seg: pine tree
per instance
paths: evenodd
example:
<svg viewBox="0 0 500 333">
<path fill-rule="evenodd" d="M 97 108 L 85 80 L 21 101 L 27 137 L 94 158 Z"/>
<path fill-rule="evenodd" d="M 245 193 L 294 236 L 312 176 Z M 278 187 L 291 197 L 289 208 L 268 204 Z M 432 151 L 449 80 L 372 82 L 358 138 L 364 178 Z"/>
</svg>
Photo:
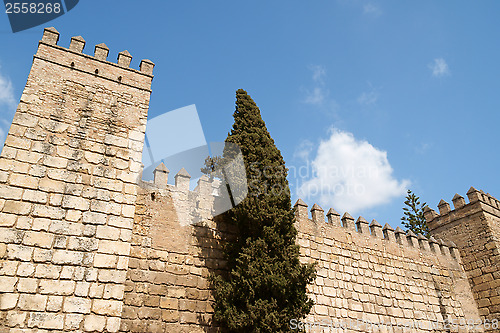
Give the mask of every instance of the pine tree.
<svg viewBox="0 0 500 333">
<path fill-rule="evenodd" d="M 238 231 L 237 239 L 226 247 L 225 252 L 227 260 L 228 275 L 211 276 L 215 300 L 214 319 L 231 332 L 290 332 L 290 321 L 303 319 L 309 312 L 313 304 L 306 294 L 306 287 L 315 277 L 314 265 L 301 264 L 299 260 L 299 247 L 295 244 L 297 234 L 294 224 L 294 213 L 292 208 L 286 168 L 282 155 L 275 145 L 261 117 L 259 108 L 245 90 L 239 89 L 236 93 L 236 105 L 233 128 L 225 141 L 238 145 L 243 156 L 248 186 L 248 195 L 241 203 L 225 214 L 225 219 L 236 226 Z M 207 160 L 207 167 L 220 164 L 221 160 Z M 226 151 L 223 158 L 228 158 Z"/>
<path fill-rule="evenodd" d="M 424 209 L 427 203 L 420 204 L 420 198 L 414 194 L 411 190 L 408 189 L 406 199 L 404 203 L 407 207 L 403 207 L 404 215 L 401 219 L 403 226 L 409 230 L 413 231 L 416 234 L 422 233 L 425 237 L 429 237 L 429 229 L 426 223 L 424 215 Z"/>
</svg>

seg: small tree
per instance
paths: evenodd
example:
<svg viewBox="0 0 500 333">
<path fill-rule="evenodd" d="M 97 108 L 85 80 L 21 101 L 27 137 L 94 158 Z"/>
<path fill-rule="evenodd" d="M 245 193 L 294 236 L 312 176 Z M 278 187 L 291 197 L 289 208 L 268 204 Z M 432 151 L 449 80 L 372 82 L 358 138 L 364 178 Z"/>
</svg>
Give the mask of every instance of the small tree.
<svg viewBox="0 0 500 333">
<path fill-rule="evenodd" d="M 406 199 L 404 203 L 407 207 L 403 207 L 404 215 L 401 219 L 403 225 L 407 230 L 411 230 L 416 234 L 422 233 L 425 237 L 429 237 L 429 229 L 426 223 L 424 215 L 424 208 L 426 207 L 426 203 L 420 204 L 420 198 L 414 194 L 411 190 L 408 189 Z"/>
</svg>

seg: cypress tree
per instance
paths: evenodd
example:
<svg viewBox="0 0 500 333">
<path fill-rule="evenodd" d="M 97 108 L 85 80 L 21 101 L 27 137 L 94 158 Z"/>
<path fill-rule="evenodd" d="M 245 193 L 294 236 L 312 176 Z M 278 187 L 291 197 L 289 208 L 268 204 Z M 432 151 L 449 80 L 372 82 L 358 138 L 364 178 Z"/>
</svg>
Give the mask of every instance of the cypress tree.
<svg viewBox="0 0 500 333">
<path fill-rule="evenodd" d="M 306 287 L 315 277 L 314 265 L 307 265 L 299 263 L 299 247 L 295 244 L 297 231 L 294 226 L 294 213 L 292 208 L 285 164 L 282 156 L 270 135 L 262 118 L 258 107 L 245 90 L 239 89 L 236 93 L 236 107 L 233 126 L 225 142 L 238 145 L 243 156 L 248 187 L 248 195 L 243 201 L 224 215 L 225 219 L 236 226 L 237 234 L 235 241 L 228 244 L 225 250 L 228 271 L 227 275 L 213 275 L 211 279 L 215 300 L 214 319 L 231 332 L 290 332 L 290 321 L 303 319 L 309 312 L 313 304 L 306 294 Z M 222 163 L 219 159 L 208 163 Z M 228 158 L 227 153 L 222 158 Z"/>
</svg>

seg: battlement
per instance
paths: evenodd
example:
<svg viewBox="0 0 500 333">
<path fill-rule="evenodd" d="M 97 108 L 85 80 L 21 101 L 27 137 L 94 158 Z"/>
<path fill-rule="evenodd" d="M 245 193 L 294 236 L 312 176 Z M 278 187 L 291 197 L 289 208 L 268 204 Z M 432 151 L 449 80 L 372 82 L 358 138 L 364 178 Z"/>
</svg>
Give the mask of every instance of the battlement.
<svg viewBox="0 0 500 333">
<path fill-rule="evenodd" d="M 162 163 L 153 170 L 154 178 L 152 181 L 140 181 L 139 186 L 143 189 L 150 192 L 154 196 L 156 191 L 163 195 L 169 195 L 173 201 L 175 212 L 181 225 L 193 224 L 207 220 L 219 214 L 232 208 L 232 205 L 226 190 L 219 179 L 203 175 L 198 179 L 196 187 L 191 192 L 190 188 L 191 176 L 183 167 L 174 177 L 175 181 L 174 185 L 168 184 L 169 169 Z"/>
<path fill-rule="evenodd" d="M 466 194 L 470 203 L 466 203 L 465 199 L 460 194 L 455 194 L 452 200 L 454 208 L 452 211 L 449 203 L 442 199 L 439 203 L 438 206 L 439 213 L 427 206 L 424 209 L 424 216 L 429 227 L 432 230 L 442 227 L 452 222 L 473 214 L 483 212 L 487 212 L 495 216 L 500 217 L 500 201 L 488 193 L 471 187 Z"/>
<path fill-rule="evenodd" d="M 68 49 L 58 45 L 59 33 L 53 28 L 46 28 L 34 58 L 30 73 L 0 157 L 0 332 L 40 331 L 75 332 L 218 332 L 213 317 L 214 305 L 209 276 L 226 272 L 225 244 L 235 241 L 237 226 L 216 216 L 230 209 L 244 198 L 245 192 L 234 195 L 230 177 L 225 176 L 229 184 L 205 175 L 199 178 L 194 189 L 190 189 L 191 175 L 183 168 L 176 173 L 173 185 L 168 184 L 170 170 L 162 163 L 155 168 L 153 181 L 142 181 L 141 164 L 154 63 L 143 59 L 139 70 L 130 68 L 131 56 L 127 51 L 120 52 L 116 63 L 107 61 L 109 50 L 105 44 L 96 44 L 93 56 L 83 54 L 85 40 L 79 36 L 72 38 Z M 454 210 L 443 200 L 439 205 L 439 213 L 425 209 L 433 237 L 428 238 L 359 217 L 355 220 L 348 212 L 341 215 L 332 208 L 326 213 L 318 204 L 312 205 L 310 218 L 307 205 L 300 198 L 295 205 L 297 236 L 301 262 L 316 263 L 316 278 L 306 288 L 315 305 L 306 320 L 316 323 L 348 319 L 387 323 L 409 320 L 440 322 L 478 322 L 482 319 L 500 319 L 499 263 L 500 203 L 490 195 L 472 188 L 468 193 L 469 203 L 457 195 L 453 198 Z M 243 157 L 232 166 L 237 172 L 243 164 Z"/>
<path fill-rule="evenodd" d="M 432 236 L 450 239 L 456 244 L 460 253 L 464 270 L 468 277 L 470 285 L 477 303 L 480 315 L 490 320 L 499 318 L 500 310 L 497 301 L 491 301 L 490 297 L 498 295 L 496 286 L 500 285 L 500 281 L 496 274 L 500 268 L 497 263 L 499 262 L 498 248 L 499 250 L 498 238 L 500 234 L 500 201 L 489 194 L 471 187 L 467 193 L 468 204 L 460 194 L 455 194 L 452 200 L 454 207 L 453 211 L 447 201 L 441 200 L 438 205 L 439 213 L 427 206 L 423 212 Z"/>
<path fill-rule="evenodd" d="M 383 226 L 374 219 L 370 223 L 360 215 L 356 221 L 347 211 L 342 216 L 332 208 L 329 209 L 325 217 L 324 211 L 318 204 L 314 204 L 311 209 L 311 219 L 309 219 L 307 210 L 308 206 L 299 198 L 294 206 L 296 210 L 297 227 L 300 231 L 305 229 L 304 222 L 308 222 L 314 224 L 316 228 L 324 228 L 323 235 L 328 234 L 328 232 L 334 233 L 338 233 L 338 228 L 342 228 L 347 231 L 370 237 L 375 243 L 380 240 L 399 245 L 404 248 L 411 248 L 429 254 L 436 254 L 453 259 L 460 262 L 460 255 L 456 246 L 453 242 L 435 238 L 433 237 L 427 238 L 421 234 L 417 235 L 411 231 L 405 232 L 399 227 L 393 228 L 387 223 Z M 324 227 L 336 227 L 336 230 L 328 230 Z"/>
<path fill-rule="evenodd" d="M 126 50 L 119 53 L 117 59 L 116 63 L 108 61 L 109 48 L 103 43 L 96 45 L 94 49 L 94 57 L 83 53 L 86 42 L 81 36 L 72 37 L 69 48 L 65 48 L 58 45 L 59 37 L 59 33 L 54 27 L 45 28 L 41 41 L 40 39 L 38 50 L 34 57 L 48 61 L 70 69 L 74 71 L 82 72 L 121 84 L 150 91 L 153 74 L 154 63 L 147 59 L 141 60 L 138 70 L 129 67 L 132 59 L 131 54 Z"/>
</svg>

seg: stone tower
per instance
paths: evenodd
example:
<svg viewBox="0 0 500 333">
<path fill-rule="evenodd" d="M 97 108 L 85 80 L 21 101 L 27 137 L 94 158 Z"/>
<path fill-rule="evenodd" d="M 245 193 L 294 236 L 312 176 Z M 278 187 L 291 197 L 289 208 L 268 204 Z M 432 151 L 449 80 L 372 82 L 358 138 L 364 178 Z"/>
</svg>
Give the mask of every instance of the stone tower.
<svg viewBox="0 0 500 333">
<path fill-rule="evenodd" d="M 489 320 L 500 319 L 500 201 L 490 195 L 471 187 L 467 194 L 470 203 L 466 203 L 463 197 L 458 194 L 453 197 L 454 211 L 447 202 L 441 200 L 438 206 L 439 214 L 428 207 L 425 212 L 425 218 L 433 236 L 449 240 L 455 243 L 459 250 L 462 260 L 464 269 L 468 277 L 481 317 Z"/>
<path fill-rule="evenodd" d="M 105 44 L 96 45 L 94 56 L 82 54 L 86 41 L 81 37 L 72 37 L 69 49 L 58 46 L 59 33 L 53 28 L 46 28 L 34 58 L 30 73 L 0 158 L 0 310 L 0 331 L 5 332 L 7 328 L 97 331 L 115 332 L 119 330 L 137 192 L 137 182 L 141 169 L 141 160 L 154 63 L 143 59 L 138 70 L 129 68 L 132 57 L 127 51 L 120 52 L 116 64 L 106 60 L 109 51 Z"/>
</svg>

